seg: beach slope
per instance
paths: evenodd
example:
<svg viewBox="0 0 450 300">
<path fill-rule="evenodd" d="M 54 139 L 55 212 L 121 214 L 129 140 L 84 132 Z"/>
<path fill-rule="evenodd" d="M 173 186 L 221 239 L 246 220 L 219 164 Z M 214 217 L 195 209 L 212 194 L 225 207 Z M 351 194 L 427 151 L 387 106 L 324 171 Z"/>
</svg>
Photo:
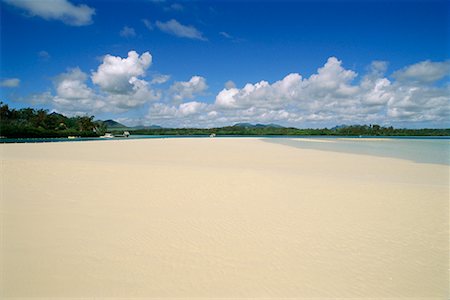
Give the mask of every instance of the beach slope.
<svg viewBox="0 0 450 300">
<path fill-rule="evenodd" d="M 54 297 L 59 298 L 79 297 L 220 298 L 306 298 L 310 297 L 421 298 L 442 299 L 448 297 L 449 167 L 444 165 L 419 163 L 407 160 L 304 149 L 266 142 L 256 138 L 182 138 L 111 141 L 0 145 L 1 163 L 0 223 L 1 227 L 0 298 Z"/>
</svg>

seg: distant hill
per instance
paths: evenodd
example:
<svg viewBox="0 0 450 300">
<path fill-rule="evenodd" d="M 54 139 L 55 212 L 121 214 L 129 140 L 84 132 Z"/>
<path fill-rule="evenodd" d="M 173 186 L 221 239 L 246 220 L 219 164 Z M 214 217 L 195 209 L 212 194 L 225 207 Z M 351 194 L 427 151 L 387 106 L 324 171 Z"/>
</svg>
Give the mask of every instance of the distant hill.
<svg viewBox="0 0 450 300">
<path fill-rule="evenodd" d="M 134 129 L 161 129 L 164 128 L 158 125 L 153 125 L 147 126 L 140 125 L 132 127 Z"/>
<path fill-rule="evenodd" d="M 286 128 L 280 125 L 271 123 L 272 124 L 260 124 L 242 123 L 237 123 L 233 125 L 233 127 L 250 128 Z"/>
<path fill-rule="evenodd" d="M 331 130 L 335 131 L 339 129 L 346 128 L 349 126 L 347 125 L 343 124 L 341 125 L 337 125 L 331 128 L 330 130 Z"/>
<path fill-rule="evenodd" d="M 128 127 L 116 121 L 110 119 L 110 120 L 101 121 L 102 123 L 106 125 L 108 129 L 121 128 L 126 128 Z"/>
</svg>

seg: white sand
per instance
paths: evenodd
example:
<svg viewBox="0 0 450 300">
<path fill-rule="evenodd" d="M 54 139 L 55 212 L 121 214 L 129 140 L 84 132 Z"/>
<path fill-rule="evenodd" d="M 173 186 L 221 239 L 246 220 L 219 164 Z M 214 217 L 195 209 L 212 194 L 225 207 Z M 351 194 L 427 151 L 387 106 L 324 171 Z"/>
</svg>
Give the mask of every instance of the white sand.
<svg viewBox="0 0 450 300">
<path fill-rule="evenodd" d="M 414 163 L 404 160 L 299 149 L 252 139 L 211 139 L 167 139 L 1 145 L 1 231 L 0 298 L 19 297 L 63 298 L 76 297 L 116 298 L 149 297 L 262 298 L 305 297 L 428 298 L 444 299 L 448 297 L 449 166 Z"/>
</svg>

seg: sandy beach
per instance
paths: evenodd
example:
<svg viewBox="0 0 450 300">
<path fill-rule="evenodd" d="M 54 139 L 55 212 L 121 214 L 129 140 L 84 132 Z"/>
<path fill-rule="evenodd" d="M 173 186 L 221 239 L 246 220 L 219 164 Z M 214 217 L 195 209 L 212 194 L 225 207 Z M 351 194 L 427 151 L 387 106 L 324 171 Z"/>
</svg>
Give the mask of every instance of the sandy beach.
<svg viewBox="0 0 450 300">
<path fill-rule="evenodd" d="M 1 165 L 1 182 L 0 223 L 1 227 L 0 298 L 134 298 L 382 298 L 447 299 L 449 289 L 449 166 L 421 163 L 400 159 L 303 149 L 272 143 L 256 138 L 185 138 L 0 145 Z"/>
</svg>

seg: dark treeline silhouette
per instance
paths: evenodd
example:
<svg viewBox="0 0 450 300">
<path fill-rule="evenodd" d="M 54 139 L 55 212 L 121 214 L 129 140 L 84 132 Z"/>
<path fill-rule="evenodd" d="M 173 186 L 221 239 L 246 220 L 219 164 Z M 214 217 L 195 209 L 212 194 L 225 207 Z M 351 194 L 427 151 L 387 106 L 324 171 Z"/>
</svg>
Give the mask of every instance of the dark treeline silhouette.
<svg viewBox="0 0 450 300">
<path fill-rule="evenodd" d="M 212 134 L 221 135 L 246 135 L 250 136 L 265 135 L 312 135 L 335 136 L 422 136 L 450 136 L 450 129 L 396 129 L 392 127 L 384 127 L 377 125 L 354 125 L 331 129 L 326 128 L 322 129 L 300 129 L 291 127 L 287 128 L 271 127 L 249 127 L 231 126 L 216 128 L 200 129 L 202 128 L 167 128 L 130 130 L 130 134 L 145 135 L 208 135 Z"/>
<path fill-rule="evenodd" d="M 335 136 L 450 136 L 450 129 L 397 129 L 392 127 L 384 127 L 377 125 L 363 125 L 341 126 L 330 129 L 326 128 L 320 129 L 301 129 L 290 127 L 282 127 L 275 124 L 267 125 L 238 125 L 215 128 L 126 128 L 108 128 L 113 133 L 122 133 L 126 130 L 135 135 L 183 135 L 187 136 L 198 135 L 236 135 L 247 136 L 270 135 L 312 135 Z M 0 136 L 11 138 L 65 137 L 70 136 L 93 137 L 103 135 L 107 130 L 108 121 L 115 124 L 112 120 L 104 121 L 94 121 L 94 116 L 83 116 L 69 117 L 56 113 L 50 113 L 46 110 L 29 108 L 15 109 L 10 109 L 7 104 L 0 103 Z"/>
<path fill-rule="evenodd" d="M 50 113 L 46 110 L 41 109 L 37 110 L 32 108 L 10 109 L 7 104 L 0 103 L 0 135 L 9 138 L 24 138 L 47 137 L 64 137 L 71 136 L 94 137 L 104 133 L 107 128 L 100 122 L 94 122 L 94 116 L 87 116 L 67 117 L 61 114 L 55 113 Z"/>
</svg>

